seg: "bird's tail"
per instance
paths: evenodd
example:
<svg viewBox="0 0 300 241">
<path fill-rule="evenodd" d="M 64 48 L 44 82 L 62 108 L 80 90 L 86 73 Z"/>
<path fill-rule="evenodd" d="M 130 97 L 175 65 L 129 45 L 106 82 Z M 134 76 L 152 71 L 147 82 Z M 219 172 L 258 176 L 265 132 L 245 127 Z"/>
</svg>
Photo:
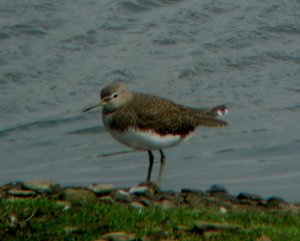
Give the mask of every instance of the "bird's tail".
<svg viewBox="0 0 300 241">
<path fill-rule="evenodd" d="M 220 116 L 224 115 L 228 113 L 228 109 L 226 105 L 218 105 L 220 106 L 216 106 L 211 109 L 211 113 L 212 112 L 216 114 L 216 116 Z"/>
<path fill-rule="evenodd" d="M 198 109 L 197 111 L 199 115 L 199 121 L 198 125 L 200 126 L 209 127 L 224 127 L 228 125 L 225 121 L 217 119 L 216 117 L 224 115 L 228 113 L 228 108 L 225 106 L 227 105 L 218 105 L 220 106 L 216 106 L 210 109 Z"/>
</svg>

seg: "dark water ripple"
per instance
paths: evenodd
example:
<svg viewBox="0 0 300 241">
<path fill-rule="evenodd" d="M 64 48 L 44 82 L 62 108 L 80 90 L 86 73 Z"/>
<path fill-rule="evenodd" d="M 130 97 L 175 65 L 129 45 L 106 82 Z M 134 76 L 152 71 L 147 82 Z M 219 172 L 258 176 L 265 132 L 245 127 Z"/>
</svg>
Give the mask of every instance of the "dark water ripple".
<svg viewBox="0 0 300 241">
<path fill-rule="evenodd" d="M 44 29 L 39 26 L 30 25 L 22 24 L 17 24 L 17 25 L 9 27 L 4 27 L 3 30 L 7 32 L 9 36 L 18 36 L 22 34 L 24 34 L 30 36 L 30 35 L 37 36 L 42 36 L 47 35 L 47 33 Z"/>
<path fill-rule="evenodd" d="M 78 115 L 80 116 L 62 118 L 50 119 L 36 121 L 29 123 L 19 125 L 9 128 L 2 130 L 0 130 L 0 137 L 8 136 L 8 135 L 20 132 L 29 131 L 33 130 L 38 131 L 39 129 L 43 129 L 47 128 L 50 129 L 60 125 L 65 125 L 69 123 L 72 123 L 77 121 L 86 119 L 87 117 L 83 115 Z M 78 132 L 82 132 L 80 131 L 78 130 Z"/>
</svg>

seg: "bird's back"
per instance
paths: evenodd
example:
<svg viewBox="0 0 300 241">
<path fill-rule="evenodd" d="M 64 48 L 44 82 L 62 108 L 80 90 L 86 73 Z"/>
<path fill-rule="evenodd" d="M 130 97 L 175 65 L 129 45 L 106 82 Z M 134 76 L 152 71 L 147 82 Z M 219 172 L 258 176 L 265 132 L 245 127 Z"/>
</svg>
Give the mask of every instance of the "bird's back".
<svg viewBox="0 0 300 241">
<path fill-rule="evenodd" d="M 133 93 L 133 97 L 126 105 L 112 113 L 107 113 L 107 120 L 109 127 L 119 131 L 125 131 L 129 128 L 137 129 L 146 131 L 148 130 L 153 131 L 161 135 L 165 135 L 169 134 L 185 136 L 189 134 L 198 126 L 211 127 L 223 127 L 227 125 L 226 122 L 216 119 L 216 113 L 211 109 L 198 109 L 186 107 L 175 103 L 166 99 L 155 96 L 138 93 Z"/>
</svg>

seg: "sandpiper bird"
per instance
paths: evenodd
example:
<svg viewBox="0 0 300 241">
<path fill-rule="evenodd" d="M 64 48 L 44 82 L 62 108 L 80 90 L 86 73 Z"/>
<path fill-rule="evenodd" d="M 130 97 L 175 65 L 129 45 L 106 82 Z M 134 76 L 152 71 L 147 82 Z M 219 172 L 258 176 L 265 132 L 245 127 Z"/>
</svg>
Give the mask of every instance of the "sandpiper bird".
<svg viewBox="0 0 300 241">
<path fill-rule="evenodd" d="M 162 149 L 176 145 L 193 133 L 197 127 L 225 127 L 228 123 L 215 118 L 228 112 L 227 106 L 223 105 L 208 109 L 197 109 L 183 106 L 166 99 L 151 95 L 129 91 L 122 83 L 113 83 L 103 88 L 100 94 L 100 103 L 83 110 L 85 112 L 99 106 L 103 107 L 102 115 L 104 126 L 112 136 L 125 145 L 134 149 L 147 151 L 149 156 L 149 165 L 147 175 L 147 181 L 150 182 L 151 174 L 154 158 L 152 151 L 157 149 L 160 153 L 160 168 L 157 183 L 159 187 L 161 180 L 166 158 Z"/>
</svg>

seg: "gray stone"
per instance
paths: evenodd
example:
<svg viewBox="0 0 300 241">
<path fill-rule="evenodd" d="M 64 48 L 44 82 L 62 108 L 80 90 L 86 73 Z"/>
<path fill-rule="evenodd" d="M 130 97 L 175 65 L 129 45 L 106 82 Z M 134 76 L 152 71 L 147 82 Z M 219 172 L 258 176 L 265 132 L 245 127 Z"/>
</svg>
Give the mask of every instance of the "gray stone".
<svg viewBox="0 0 300 241">
<path fill-rule="evenodd" d="M 257 202 L 262 201 L 263 201 L 263 198 L 260 196 L 256 194 L 242 193 L 244 192 L 240 193 L 239 194 L 237 197 L 237 199 L 242 200 L 248 200 Z"/>
<path fill-rule="evenodd" d="M 55 204 L 60 207 L 61 207 L 63 211 L 67 211 L 70 210 L 71 205 L 70 202 L 64 201 L 57 201 Z"/>
<path fill-rule="evenodd" d="M 289 205 L 289 203 L 283 199 L 279 197 L 271 197 L 267 200 L 267 204 L 270 206 L 275 207 L 281 207 Z"/>
<path fill-rule="evenodd" d="M 145 206 L 140 202 L 135 201 L 131 203 L 130 202 L 130 206 L 137 209 L 143 209 Z"/>
<path fill-rule="evenodd" d="M 241 226 L 228 224 L 226 223 L 212 223 L 200 222 L 196 222 L 193 227 L 192 230 L 192 231 L 200 234 L 204 234 L 205 232 L 212 231 L 210 232 L 217 231 L 225 231 L 234 232 L 239 231 L 242 229 Z"/>
<path fill-rule="evenodd" d="M 8 192 L 9 195 L 20 196 L 32 196 L 36 194 L 36 192 L 32 190 L 28 190 L 16 189 L 12 188 L 14 189 L 10 189 Z"/>
<path fill-rule="evenodd" d="M 133 195 L 137 195 L 150 196 L 154 194 L 154 193 L 153 189 L 148 187 L 149 186 L 134 186 L 129 189 L 129 194 Z"/>
<path fill-rule="evenodd" d="M 64 231 L 66 234 L 70 234 L 79 232 L 80 229 L 78 227 L 74 226 L 66 226 L 65 228 L 64 226 Z"/>
<path fill-rule="evenodd" d="M 149 199 L 141 197 L 143 198 L 139 199 L 140 202 L 145 206 L 151 206 L 152 204 L 152 203 Z"/>
<path fill-rule="evenodd" d="M 155 193 L 159 193 L 161 190 L 155 183 L 146 181 L 141 183 L 137 186 L 143 187 L 144 186 L 149 187 L 147 188 L 151 191 L 149 192 L 155 194 Z"/>
<path fill-rule="evenodd" d="M 94 184 L 89 186 L 88 185 L 88 189 L 92 191 L 97 194 L 101 195 L 105 195 L 110 193 L 115 190 L 115 186 L 112 184 Z"/>
<path fill-rule="evenodd" d="M 115 203 L 115 202 L 111 196 L 110 195 L 106 195 L 101 197 L 100 196 L 99 201 L 101 201 L 103 203 L 108 203 L 112 204 Z"/>
<path fill-rule="evenodd" d="M 210 187 L 211 188 L 207 190 L 207 194 L 208 193 L 212 195 L 217 194 L 228 194 L 226 188 L 221 185 L 213 185 Z"/>
<path fill-rule="evenodd" d="M 91 191 L 86 189 L 80 188 L 81 189 L 71 188 L 66 188 L 63 193 L 63 199 L 72 203 L 79 204 L 93 204 L 97 202 L 97 198 L 95 194 Z"/>
<path fill-rule="evenodd" d="M 256 241 L 272 241 L 272 239 L 267 236 L 264 236 L 257 238 Z"/>
<path fill-rule="evenodd" d="M 52 190 L 53 185 L 54 187 L 54 183 L 50 180 L 31 180 L 24 182 L 23 185 L 25 188 L 39 192 L 45 192 L 50 193 Z"/>
<path fill-rule="evenodd" d="M 165 210 L 167 210 L 175 207 L 175 204 L 171 201 L 167 199 L 163 199 L 159 201 L 156 201 L 155 203 L 156 205 Z"/>
<path fill-rule="evenodd" d="M 105 234 L 100 238 L 102 239 L 110 241 L 132 241 L 136 240 L 136 235 L 134 234 L 130 234 L 123 232 L 112 232 L 110 233 Z"/>
<path fill-rule="evenodd" d="M 182 190 L 181 188 L 181 193 L 186 193 L 184 194 L 188 193 L 199 194 L 203 194 L 203 192 L 201 190 L 197 189 L 183 188 Z"/>
<path fill-rule="evenodd" d="M 123 202 L 131 202 L 132 198 L 130 196 L 129 192 L 125 190 L 117 190 L 119 191 L 115 192 L 114 197 L 115 200 Z"/>
</svg>

